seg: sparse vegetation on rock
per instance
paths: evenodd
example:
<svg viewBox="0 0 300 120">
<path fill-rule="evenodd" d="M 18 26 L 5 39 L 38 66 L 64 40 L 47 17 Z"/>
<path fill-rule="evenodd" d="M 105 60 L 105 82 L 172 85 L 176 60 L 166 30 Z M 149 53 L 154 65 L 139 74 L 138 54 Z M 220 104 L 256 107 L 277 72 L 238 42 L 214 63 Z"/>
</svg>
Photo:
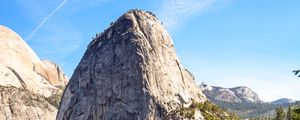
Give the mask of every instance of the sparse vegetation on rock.
<svg viewBox="0 0 300 120">
<path fill-rule="evenodd" d="M 176 111 L 178 113 L 186 118 L 193 119 L 193 115 L 194 116 L 196 111 L 200 111 L 205 120 L 240 120 L 240 118 L 234 114 L 229 112 L 229 111 L 224 110 L 216 105 L 208 101 L 207 101 L 203 103 L 199 103 L 195 101 L 192 101 L 192 103 L 188 108 L 182 107 Z"/>
<path fill-rule="evenodd" d="M 49 97 L 46 97 L 45 100 L 49 102 L 49 103 L 57 108 L 58 108 L 60 103 L 63 92 L 64 91 L 60 91 L 56 93 Z"/>
<path fill-rule="evenodd" d="M 0 119 L 3 120 L 54 120 L 57 112 L 57 109 L 53 106 L 48 103 L 44 98 L 45 97 L 22 88 L 18 88 L 11 86 L 0 86 Z"/>
</svg>

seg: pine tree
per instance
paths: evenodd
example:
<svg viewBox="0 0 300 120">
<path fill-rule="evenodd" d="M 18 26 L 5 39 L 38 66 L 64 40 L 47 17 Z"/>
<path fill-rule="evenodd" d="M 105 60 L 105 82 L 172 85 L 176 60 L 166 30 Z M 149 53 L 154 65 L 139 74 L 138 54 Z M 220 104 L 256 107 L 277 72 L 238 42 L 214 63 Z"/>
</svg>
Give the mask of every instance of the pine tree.
<svg viewBox="0 0 300 120">
<path fill-rule="evenodd" d="M 284 120 L 285 118 L 285 114 L 284 110 L 281 106 L 277 108 L 276 107 L 275 116 L 274 120 Z"/>
<path fill-rule="evenodd" d="M 300 107 L 293 110 L 293 116 L 292 120 L 300 120 Z"/>
<path fill-rule="evenodd" d="M 293 114 L 291 107 L 292 106 L 289 106 L 286 117 L 286 120 L 292 120 L 292 115 L 293 117 L 292 112 Z"/>
</svg>

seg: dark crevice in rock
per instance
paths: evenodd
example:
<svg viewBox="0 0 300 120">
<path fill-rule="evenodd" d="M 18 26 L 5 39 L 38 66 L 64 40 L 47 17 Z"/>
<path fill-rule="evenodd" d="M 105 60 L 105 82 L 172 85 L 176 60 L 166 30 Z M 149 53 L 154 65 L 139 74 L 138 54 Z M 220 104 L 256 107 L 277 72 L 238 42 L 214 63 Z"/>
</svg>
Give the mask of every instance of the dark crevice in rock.
<svg viewBox="0 0 300 120">
<path fill-rule="evenodd" d="M 185 83 L 185 81 L 184 77 L 183 72 L 178 61 L 176 60 L 175 60 L 180 71 L 182 78 L 183 83 Z"/>
<path fill-rule="evenodd" d="M 13 69 L 9 67 L 6 67 L 10 70 L 11 70 L 18 79 L 20 83 L 25 90 L 29 90 L 28 89 L 25 83 L 19 74 Z"/>
</svg>

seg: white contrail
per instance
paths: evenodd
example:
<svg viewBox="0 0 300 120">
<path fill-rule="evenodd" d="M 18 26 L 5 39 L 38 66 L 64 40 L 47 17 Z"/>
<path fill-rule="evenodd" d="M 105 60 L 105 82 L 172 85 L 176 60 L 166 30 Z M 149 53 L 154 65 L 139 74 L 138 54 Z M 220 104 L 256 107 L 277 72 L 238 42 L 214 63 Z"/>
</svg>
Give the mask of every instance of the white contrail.
<svg viewBox="0 0 300 120">
<path fill-rule="evenodd" d="M 32 32 L 25 40 L 26 41 L 30 40 L 39 30 L 49 18 L 55 14 L 68 0 L 64 0 L 58 5 L 60 6 L 58 6 L 48 15 L 38 24 Z"/>
</svg>

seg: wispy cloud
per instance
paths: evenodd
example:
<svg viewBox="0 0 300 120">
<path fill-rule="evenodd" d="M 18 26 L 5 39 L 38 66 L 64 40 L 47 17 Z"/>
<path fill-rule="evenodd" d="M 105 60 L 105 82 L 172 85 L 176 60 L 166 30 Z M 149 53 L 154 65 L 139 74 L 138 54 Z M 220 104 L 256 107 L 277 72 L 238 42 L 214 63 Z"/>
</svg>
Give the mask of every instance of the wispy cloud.
<svg viewBox="0 0 300 120">
<path fill-rule="evenodd" d="M 83 39 L 84 36 L 80 33 L 84 32 L 76 26 L 74 19 L 70 19 L 79 12 L 88 8 L 95 7 L 108 0 L 53 0 L 49 1 L 33 0 L 14 0 L 20 7 L 24 13 L 30 21 L 37 24 L 37 26 L 34 26 L 34 29 L 26 39 L 29 44 L 38 55 L 42 59 L 48 59 L 53 61 L 57 63 L 63 67 L 66 74 L 70 76 L 77 64 L 73 64 L 80 60 L 81 55 L 85 48 L 81 45 L 85 45 Z"/>
<path fill-rule="evenodd" d="M 217 5 L 228 3 L 231 0 L 163 0 L 163 2 L 160 10 L 158 14 L 159 17 L 163 23 L 165 27 L 169 30 L 175 29 L 180 26 L 184 22 L 194 15 L 200 14 L 209 9 Z"/>
<path fill-rule="evenodd" d="M 73 52 L 77 50 L 80 46 L 82 41 L 81 34 L 80 32 L 76 30 L 74 26 L 70 23 L 64 22 L 57 22 L 61 20 L 60 19 L 56 20 L 52 20 L 48 22 L 44 25 L 43 29 L 40 30 L 41 34 L 37 34 L 31 42 L 32 47 L 39 55 L 42 59 L 50 59 L 60 63 L 65 61 L 66 57 Z"/>
<path fill-rule="evenodd" d="M 64 4 L 69 0 L 63 0 L 55 9 L 42 20 L 34 29 L 31 33 L 25 40 L 26 41 L 30 40 L 40 29 L 47 21 L 50 17 L 54 15 L 60 8 L 64 6 Z"/>
</svg>

